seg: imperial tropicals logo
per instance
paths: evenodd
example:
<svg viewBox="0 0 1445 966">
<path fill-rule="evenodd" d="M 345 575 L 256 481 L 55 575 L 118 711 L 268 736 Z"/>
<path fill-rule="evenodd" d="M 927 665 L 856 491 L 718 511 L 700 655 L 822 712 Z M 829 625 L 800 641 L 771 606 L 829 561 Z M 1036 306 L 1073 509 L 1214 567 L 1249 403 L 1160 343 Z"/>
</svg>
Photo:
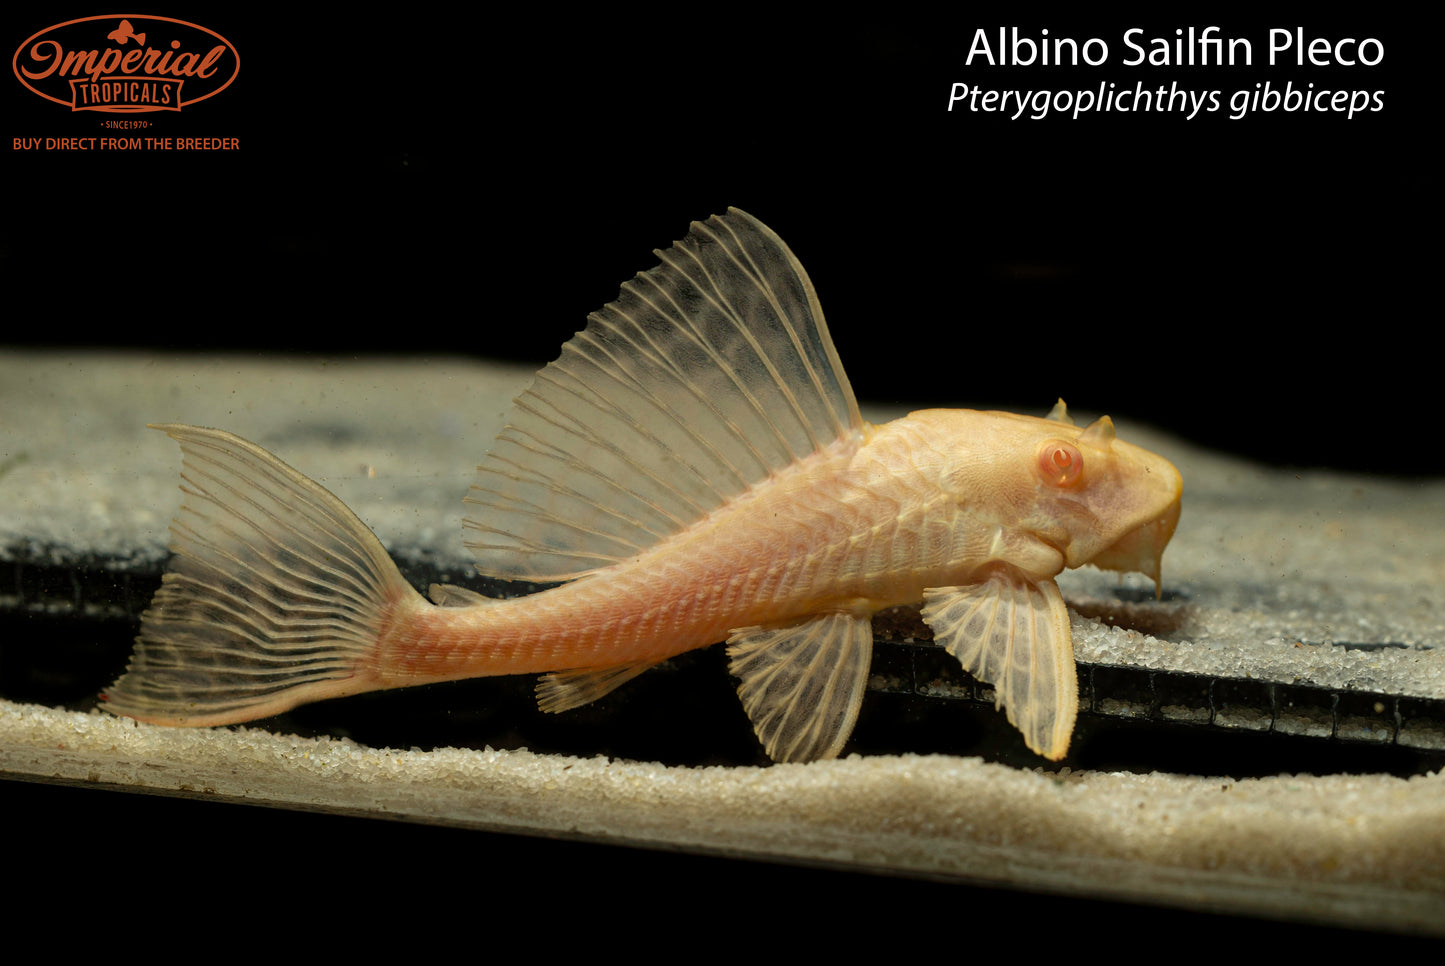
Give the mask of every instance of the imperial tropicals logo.
<svg viewBox="0 0 1445 966">
<path fill-rule="evenodd" d="M 128 14 L 88 17 L 51 26 L 24 40 L 11 61 L 16 78 L 36 95 L 74 110 L 125 113 L 176 111 L 218 94 L 233 82 L 239 70 L 239 56 L 234 46 L 214 31 L 198 25 L 169 18 Z"/>
</svg>

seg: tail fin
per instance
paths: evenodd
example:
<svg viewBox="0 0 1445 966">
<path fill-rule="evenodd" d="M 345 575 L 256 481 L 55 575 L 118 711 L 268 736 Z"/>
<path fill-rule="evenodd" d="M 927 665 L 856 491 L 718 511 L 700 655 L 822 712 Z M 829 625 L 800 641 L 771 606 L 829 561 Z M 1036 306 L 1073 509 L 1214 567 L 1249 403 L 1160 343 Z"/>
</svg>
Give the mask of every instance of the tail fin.
<svg viewBox="0 0 1445 966">
<path fill-rule="evenodd" d="M 200 726 L 227 724 L 269 716 L 308 702 L 375 689 L 377 685 L 368 659 L 398 602 L 416 596 L 373 533 L 335 496 L 255 444 L 223 431 L 175 424 L 156 426 L 181 443 L 183 502 L 170 528 L 172 557 L 161 586 L 144 615 L 135 651 L 126 673 L 102 696 L 108 711 L 160 724 Z"/>
</svg>

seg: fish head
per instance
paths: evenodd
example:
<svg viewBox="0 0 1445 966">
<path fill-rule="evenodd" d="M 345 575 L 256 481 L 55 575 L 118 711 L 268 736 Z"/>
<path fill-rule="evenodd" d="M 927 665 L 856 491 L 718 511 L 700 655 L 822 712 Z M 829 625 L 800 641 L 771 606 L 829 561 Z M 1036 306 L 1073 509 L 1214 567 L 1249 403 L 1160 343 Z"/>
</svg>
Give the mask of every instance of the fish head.
<svg viewBox="0 0 1445 966">
<path fill-rule="evenodd" d="M 1048 419 L 997 412 L 937 411 L 954 413 L 952 445 L 958 448 L 951 487 L 963 501 L 988 507 L 991 524 L 1007 535 L 1004 547 L 1050 548 L 1047 557 L 1033 554 L 1031 560 L 1053 559 L 1055 568 L 1091 565 L 1107 570 L 1143 573 L 1159 585 L 1162 555 L 1175 530 L 1181 509 L 1182 477 L 1166 458 L 1117 438 L 1112 420 L 1107 415 L 1082 428 L 1072 424 L 1060 403 Z"/>
<path fill-rule="evenodd" d="M 1146 574 L 1159 588 L 1162 555 L 1177 526 L 1181 507 L 1182 477 L 1170 461 L 1141 447 L 1118 439 L 1111 419 L 1104 415 L 1082 429 L 1056 417 L 1032 420 L 1035 440 L 1032 457 L 1034 508 L 1026 523 L 1038 527 L 1040 537 L 1058 548 L 1069 568 L 1091 565 L 1101 569 Z"/>
</svg>

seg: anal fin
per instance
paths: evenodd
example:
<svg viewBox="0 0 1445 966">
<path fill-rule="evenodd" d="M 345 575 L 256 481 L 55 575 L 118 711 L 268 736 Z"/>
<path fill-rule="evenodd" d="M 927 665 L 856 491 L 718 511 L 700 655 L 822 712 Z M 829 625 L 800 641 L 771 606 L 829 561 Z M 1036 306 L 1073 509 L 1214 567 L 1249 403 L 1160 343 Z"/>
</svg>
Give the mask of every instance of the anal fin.
<svg viewBox="0 0 1445 966">
<path fill-rule="evenodd" d="M 597 700 L 664 660 L 648 661 L 602 668 L 577 669 L 549 673 L 540 677 L 536 690 L 539 707 L 543 712 L 556 713 L 577 708 Z"/>
<path fill-rule="evenodd" d="M 996 687 L 996 703 L 1006 709 L 1008 720 L 1020 730 L 1029 749 L 1051 760 L 1059 760 L 1067 753 L 1077 713 L 1078 697 L 1077 675 L 1067 608 L 1053 579 L 1032 580 L 1012 568 L 1000 567 L 979 583 L 964 586 L 928 589 L 924 593 L 923 619 L 933 630 L 936 638 L 973 676 Z"/>
<path fill-rule="evenodd" d="M 727 642 L 731 672 L 740 679 L 739 694 L 756 733 L 771 759 L 781 762 L 802 762 L 836 757 L 850 736 L 860 707 L 870 666 L 872 641 L 871 616 L 846 613 L 829 613 L 798 623 L 776 628 L 751 627 L 735 630 Z"/>
</svg>

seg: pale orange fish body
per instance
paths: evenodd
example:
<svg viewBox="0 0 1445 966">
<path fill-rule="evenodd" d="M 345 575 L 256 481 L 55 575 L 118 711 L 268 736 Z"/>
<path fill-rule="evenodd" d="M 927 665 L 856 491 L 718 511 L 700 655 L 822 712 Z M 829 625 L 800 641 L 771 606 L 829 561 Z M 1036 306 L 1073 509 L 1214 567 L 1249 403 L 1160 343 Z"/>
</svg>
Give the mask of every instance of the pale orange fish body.
<svg viewBox="0 0 1445 966">
<path fill-rule="evenodd" d="M 1067 613 L 1052 577 L 1084 563 L 1159 576 L 1159 559 L 1178 519 L 1181 479 L 1169 462 L 1117 439 L 1107 417 L 1081 430 L 1059 405 L 1048 419 L 963 410 L 924 410 L 875 428 L 860 418 L 805 272 L 775 234 L 735 209 L 700 225 L 599 313 L 523 396 L 481 468 L 473 494 L 472 546 L 483 574 L 565 583 L 529 597 L 494 601 L 460 588 L 432 588 L 433 605 L 407 585 L 370 532 L 333 496 L 255 445 L 218 431 L 167 425 L 186 455 L 187 502 L 173 529 L 174 563 L 144 622 L 132 666 L 107 694 L 110 710 L 168 724 L 220 724 L 266 716 L 307 701 L 370 690 L 497 674 L 542 673 L 541 707 L 554 712 L 585 704 L 668 657 L 726 639 L 743 702 L 769 754 L 781 761 L 838 755 L 851 730 L 867 679 L 874 612 L 921 599 L 937 640 L 996 691 L 1033 750 L 1057 759 L 1066 752 L 1078 701 Z"/>
</svg>

